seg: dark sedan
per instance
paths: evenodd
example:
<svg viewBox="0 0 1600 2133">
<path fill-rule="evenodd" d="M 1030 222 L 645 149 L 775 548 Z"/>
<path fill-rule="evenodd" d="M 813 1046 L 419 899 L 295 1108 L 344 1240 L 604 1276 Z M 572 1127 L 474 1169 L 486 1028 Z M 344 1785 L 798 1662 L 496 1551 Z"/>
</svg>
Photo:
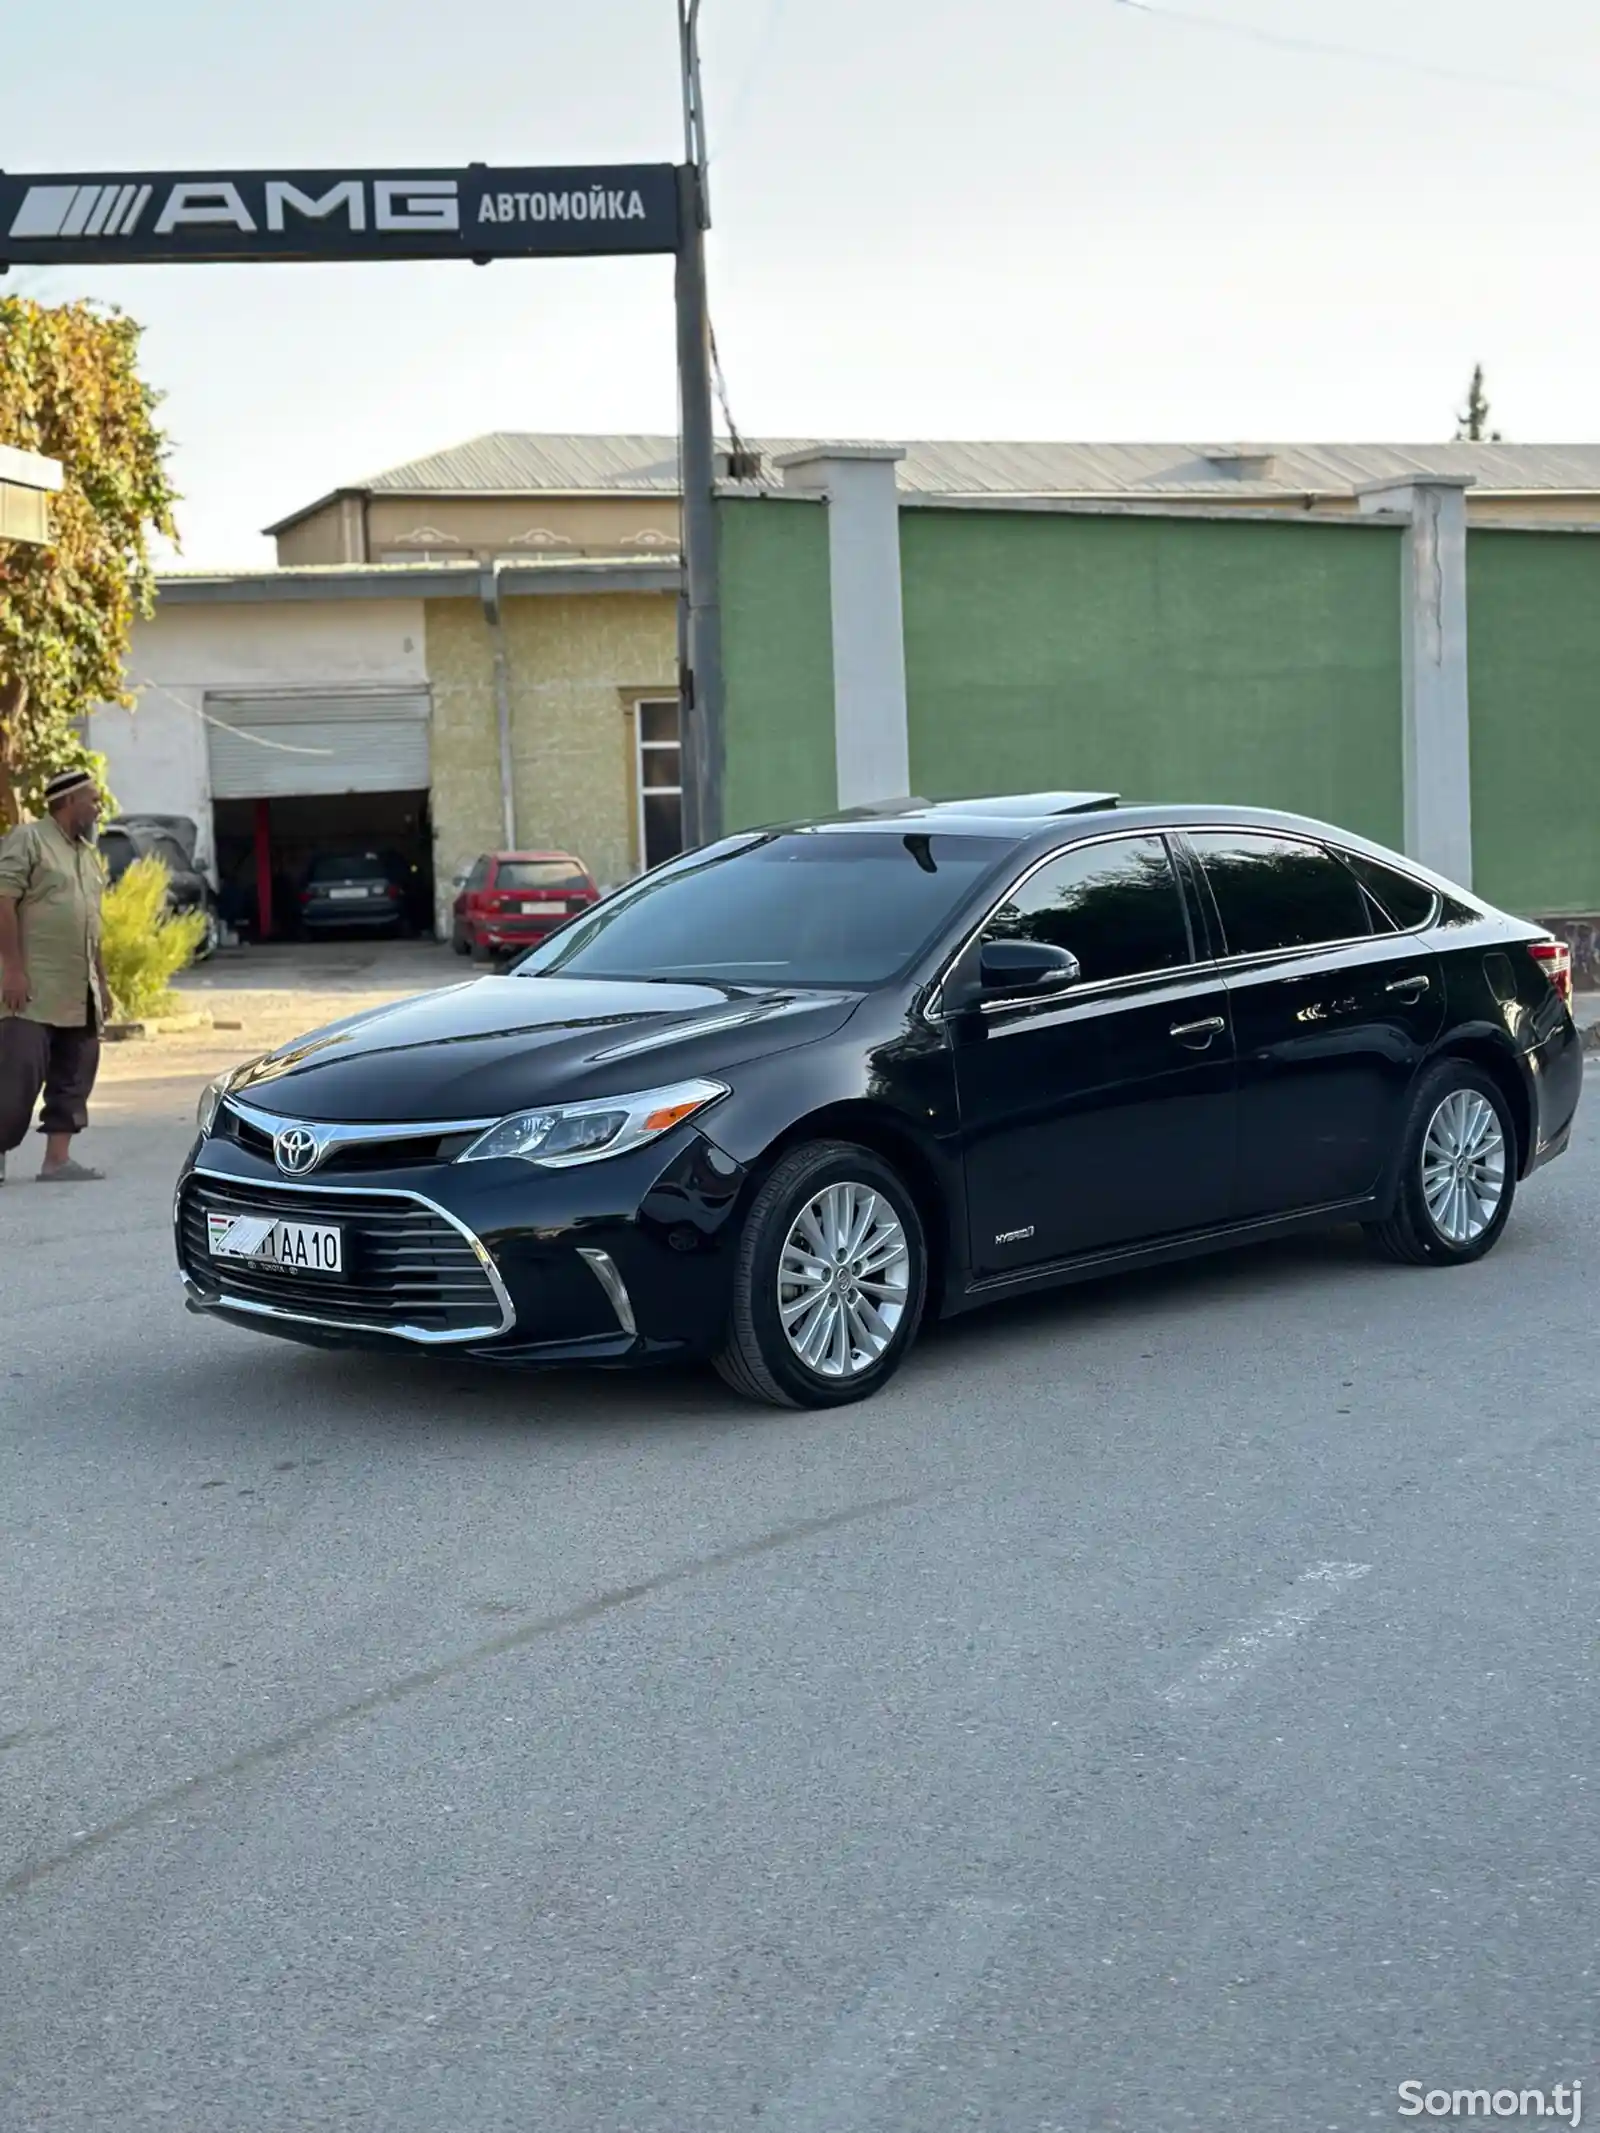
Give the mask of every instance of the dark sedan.
<svg viewBox="0 0 1600 2133">
<path fill-rule="evenodd" d="M 410 926 L 411 867 L 394 852 L 368 849 L 353 849 L 325 853 L 315 858 L 307 869 L 300 889 L 297 915 L 300 928 L 306 934 L 353 931 L 404 933 Z"/>
<path fill-rule="evenodd" d="M 1324 1224 L 1359 1223 L 1390 1258 L 1438 1269 L 1477 1261 L 1501 1236 L 1519 1183 L 1566 1147 L 1583 1079 L 1565 946 L 1388 850 L 1306 819 L 1256 810 L 1102 805 L 1066 794 L 906 808 L 726 838 L 633 882 L 535 949 L 511 972 L 362 1014 L 266 1056 L 208 1090 L 176 1200 L 177 1251 L 191 1307 L 321 1346 L 443 1347 L 519 1365 L 705 1356 L 742 1392 L 781 1405 L 827 1407 L 872 1393 L 897 1370 L 922 1321 L 1055 1284 Z"/>
</svg>

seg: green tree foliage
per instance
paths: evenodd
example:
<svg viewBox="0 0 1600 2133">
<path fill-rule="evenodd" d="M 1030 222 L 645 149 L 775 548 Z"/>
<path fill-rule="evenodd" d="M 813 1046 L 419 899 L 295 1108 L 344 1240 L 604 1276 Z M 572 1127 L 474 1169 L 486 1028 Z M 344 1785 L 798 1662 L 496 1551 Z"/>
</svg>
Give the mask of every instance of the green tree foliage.
<svg viewBox="0 0 1600 2133">
<path fill-rule="evenodd" d="M 176 538 L 165 439 L 154 419 L 159 397 L 139 376 L 139 326 L 121 313 L 81 302 L 49 307 L 21 296 L 0 299 L 0 443 L 61 461 L 65 488 L 51 500 L 52 539 L 48 548 L 0 541 L 0 831 L 14 823 L 22 807 L 37 812 L 43 780 L 56 770 L 80 764 L 101 771 L 74 732 L 74 724 L 97 702 L 130 703 L 122 672 L 133 619 L 151 611 L 155 592 L 148 545 L 156 534 Z"/>
<path fill-rule="evenodd" d="M 203 909 L 175 915 L 166 908 L 170 873 L 158 858 L 147 856 L 133 861 L 103 897 L 101 953 L 115 1010 L 121 1018 L 135 1019 L 158 1012 L 170 1005 L 170 980 L 191 963 L 207 926 Z"/>
<path fill-rule="evenodd" d="M 1491 427 L 1490 409 L 1485 387 L 1484 370 L 1481 363 L 1474 367 L 1466 407 L 1458 414 L 1456 435 L 1457 441 L 1503 441 L 1501 432 Z"/>
</svg>

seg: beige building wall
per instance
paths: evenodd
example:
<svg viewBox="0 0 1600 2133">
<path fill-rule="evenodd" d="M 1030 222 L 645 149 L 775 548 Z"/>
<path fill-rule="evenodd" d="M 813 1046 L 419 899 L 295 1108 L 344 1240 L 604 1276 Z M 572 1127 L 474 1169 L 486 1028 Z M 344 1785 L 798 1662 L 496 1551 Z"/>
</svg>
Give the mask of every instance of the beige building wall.
<svg viewBox="0 0 1600 2133">
<path fill-rule="evenodd" d="M 534 495 L 504 498 L 392 497 L 377 494 L 368 500 L 353 498 L 331 501 L 277 536 L 277 561 L 282 567 L 457 555 L 482 558 L 604 555 L 649 557 L 677 553 L 680 536 L 680 510 L 675 496 L 652 498 Z"/>
<path fill-rule="evenodd" d="M 635 706 L 639 695 L 677 693 L 676 601 L 668 594 L 593 594 L 508 596 L 502 608 L 511 711 L 513 779 L 519 845 L 570 849 L 585 861 L 604 887 L 627 879 L 640 868 Z M 478 602 L 453 598 L 426 605 L 427 664 L 433 693 L 433 818 L 441 919 L 449 907 L 453 878 L 483 851 L 498 849 L 503 838 L 493 634 Z"/>
<path fill-rule="evenodd" d="M 360 560 L 359 527 L 355 528 L 353 541 L 349 516 L 340 503 L 330 503 L 276 537 L 276 560 L 280 567 L 334 566 Z"/>
</svg>

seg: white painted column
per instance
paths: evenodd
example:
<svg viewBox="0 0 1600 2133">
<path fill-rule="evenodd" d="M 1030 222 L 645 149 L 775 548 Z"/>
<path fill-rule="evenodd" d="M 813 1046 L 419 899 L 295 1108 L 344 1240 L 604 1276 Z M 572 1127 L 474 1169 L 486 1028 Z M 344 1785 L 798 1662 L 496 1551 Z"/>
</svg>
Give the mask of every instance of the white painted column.
<svg viewBox="0 0 1600 2133">
<path fill-rule="evenodd" d="M 1474 477 L 1429 475 L 1406 482 L 1371 485 L 1357 492 L 1362 513 L 1400 521 L 1406 528 L 1402 552 L 1404 836 L 1407 854 L 1467 887 L 1472 881 L 1472 845 L 1465 492 Z"/>
<path fill-rule="evenodd" d="M 902 448 L 885 446 L 816 446 L 779 458 L 787 489 L 826 497 L 829 529 L 837 807 L 844 810 L 909 796 L 909 758 L 896 464 L 905 456 Z"/>
</svg>

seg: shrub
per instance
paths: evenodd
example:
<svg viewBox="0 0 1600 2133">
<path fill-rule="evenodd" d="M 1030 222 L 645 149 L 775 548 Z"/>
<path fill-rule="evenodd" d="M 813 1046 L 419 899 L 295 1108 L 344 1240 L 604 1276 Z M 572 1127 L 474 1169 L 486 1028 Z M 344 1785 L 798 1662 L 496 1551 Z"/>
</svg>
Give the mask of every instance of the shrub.
<svg viewBox="0 0 1600 2133">
<path fill-rule="evenodd" d="M 102 908 L 102 955 L 116 1015 L 134 1020 L 171 1007 L 170 980 L 191 962 L 205 931 L 206 919 L 203 911 L 174 915 L 167 910 L 168 870 L 160 860 L 149 855 L 131 863 L 116 884 L 105 892 Z"/>
</svg>

